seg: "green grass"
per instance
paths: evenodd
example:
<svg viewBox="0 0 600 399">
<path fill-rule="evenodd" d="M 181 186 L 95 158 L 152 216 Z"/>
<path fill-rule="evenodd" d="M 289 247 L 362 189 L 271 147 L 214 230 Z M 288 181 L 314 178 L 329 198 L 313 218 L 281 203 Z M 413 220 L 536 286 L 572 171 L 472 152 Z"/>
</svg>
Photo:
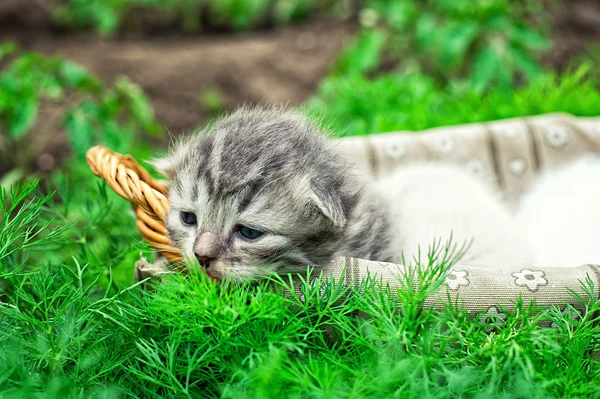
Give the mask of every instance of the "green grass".
<svg viewBox="0 0 600 399">
<path fill-rule="evenodd" d="M 440 126 L 486 121 L 556 112 L 564 112 L 579 116 L 600 116 L 600 94 L 597 67 L 588 62 L 562 75 L 548 73 L 527 85 L 516 88 L 499 88 L 487 91 L 477 90 L 466 84 L 441 85 L 426 75 L 398 73 L 383 75 L 370 79 L 362 75 L 338 76 L 327 77 L 322 83 L 318 95 L 308 103 L 307 110 L 324 121 L 324 125 L 341 135 L 362 135 L 399 130 L 420 130 Z"/>
<path fill-rule="evenodd" d="M 244 286 L 219 286 L 198 274 L 187 279 L 176 276 L 150 293 L 132 284 L 133 265 L 140 252 L 150 255 L 149 248 L 140 241 L 128 204 L 98 181 L 78 158 L 37 188 L 34 182 L 2 195 L 0 255 L 0 397 L 76 398 L 105 397 L 342 397 L 365 398 L 393 397 L 530 398 L 596 397 L 600 391 L 600 366 L 590 355 L 598 349 L 600 302 L 589 302 L 581 321 L 563 317 L 558 310 L 537 309 L 535 305 L 520 304 L 504 324 L 488 334 L 488 327 L 451 306 L 443 312 L 423 308 L 422 300 L 449 264 L 436 264 L 419 291 L 381 292 L 366 283 L 359 295 L 355 289 L 338 286 L 306 287 L 307 305 L 279 293 L 272 285 Z M 421 77 L 411 80 L 382 77 L 389 85 L 348 84 L 343 100 L 331 101 L 327 120 L 348 126 L 346 133 L 358 134 L 390 128 L 424 128 L 440 124 L 465 122 L 551 111 L 597 114 L 600 94 L 592 73 L 583 71 L 553 78 L 514 91 L 468 92 L 438 90 Z M 549 318 L 557 322 L 558 329 L 540 329 L 538 321 Z M 412 85 L 412 102 L 396 94 Z M 321 114 L 325 115 L 326 87 L 320 98 Z M 376 120 L 389 121 L 378 126 Z"/>
<path fill-rule="evenodd" d="M 35 190 L 35 182 L 21 188 L 10 209 L 3 212 L 3 236 L 14 238 L 0 248 L 0 274 L 4 287 L 0 328 L 0 396 L 5 397 L 71 398 L 156 397 L 292 397 L 346 397 L 365 398 L 396 397 L 559 398 L 598 394 L 600 369 L 589 353 L 598 349 L 599 326 L 595 314 L 600 308 L 600 303 L 588 302 L 582 320 L 567 319 L 556 309 L 547 311 L 528 304 L 517 304 L 517 311 L 490 334 L 488 328 L 451 305 L 443 312 L 423 308 L 423 298 L 438 286 L 450 264 L 443 259 L 435 261 L 422 274 L 420 288 L 389 292 L 366 280 L 360 288 L 347 288 L 337 284 L 304 284 L 305 303 L 281 294 L 288 285 L 285 279 L 254 286 L 217 285 L 198 272 L 189 277 L 173 276 L 149 293 L 134 285 L 116 289 L 101 260 L 84 261 L 65 255 L 74 247 L 85 244 L 70 241 L 60 222 L 57 230 L 46 224 L 40 202 L 29 203 L 25 198 Z M 24 226 L 38 232 L 36 225 L 47 228 L 35 238 L 18 237 Z M 559 324 L 557 329 L 541 329 L 537 323 L 548 318 Z M 111 240 L 126 240 L 115 235 Z"/>
</svg>

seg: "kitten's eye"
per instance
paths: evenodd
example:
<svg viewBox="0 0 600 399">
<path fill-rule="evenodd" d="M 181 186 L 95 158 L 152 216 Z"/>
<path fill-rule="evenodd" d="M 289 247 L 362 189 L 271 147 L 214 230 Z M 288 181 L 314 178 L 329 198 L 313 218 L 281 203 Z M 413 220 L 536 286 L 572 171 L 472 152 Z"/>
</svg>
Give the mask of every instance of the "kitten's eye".
<svg viewBox="0 0 600 399">
<path fill-rule="evenodd" d="M 185 225 L 192 226 L 196 225 L 197 223 L 197 219 L 195 214 L 190 212 L 181 211 L 180 213 L 180 217 L 182 221 Z"/>
<path fill-rule="evenodd" d="M 240 225 L 241 226 L 238 226 L 237 232 L 245 238 L 251 240 L 257 239 L 264 235 L 264 233 L 258 230 L 250 228 L 249 227 Z"/>
</svg>

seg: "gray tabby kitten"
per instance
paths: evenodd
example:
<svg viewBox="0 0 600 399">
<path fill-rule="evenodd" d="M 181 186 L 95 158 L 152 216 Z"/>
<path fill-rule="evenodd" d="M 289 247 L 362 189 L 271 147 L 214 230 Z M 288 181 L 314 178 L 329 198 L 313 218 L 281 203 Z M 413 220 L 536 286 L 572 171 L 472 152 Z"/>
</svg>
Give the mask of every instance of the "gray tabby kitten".
<svg viewBox="0 0 600 399">
<path fill-rule="evenodd" d="M 270 273 L 302 272 L 309 266 L 323 267 L 338 255 L 401 263 L 403 252 L 417 254 L 418 244 L 426 246 L 436 238 L 443 238 L 452 234 L 459 239 L 471 240 L 481 225 L 493 226 L 481 249 L 474 243 L 472 262 L 506 261 L 520 246 L 519 237 L 511 237 L 508 214 L 494 196 L 477 181 L 450 167 L 428 165 L 418 166 L 375 183 L 357 173 L 346 159 L 336 152 L 333 144 L 310 122 L 298 114 L 286 111 L 244 108 L 216 123 L 212 128 L 181 143 L 166 158 L 153 161 L 153 165 L 168 179 L 170 209 L 167 226 L 171 240 L 189 258 L 196 258 L 210 276 L 217 279 L 228 277 L 240 281 L 260 278 Z M 435 184 L 446 190 L 445 197 L 433 194 Z M 475 193 L 471 200 L 461 200 L 469 190 Z M 458 223 L 458 235 L 452 228 Z"/>
</svg>

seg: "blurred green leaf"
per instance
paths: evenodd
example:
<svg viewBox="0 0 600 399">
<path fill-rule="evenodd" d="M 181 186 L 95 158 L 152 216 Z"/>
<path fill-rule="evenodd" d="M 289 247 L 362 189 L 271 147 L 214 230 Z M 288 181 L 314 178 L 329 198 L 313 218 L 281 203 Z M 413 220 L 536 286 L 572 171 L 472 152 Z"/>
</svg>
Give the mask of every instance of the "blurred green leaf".
<svg viewBox="0 0 600 399">
<path fill-rule="evenodd" d="M 67 113 L 65 121 L 66 127 L 69 134 L 71 145 L 77 157 L 83 159 L 87 151 L 93 144 L 93 128 L 89 121 L 83 108 L 77 108 Z"/>
<path fill-rule="evenodd" d="M 511 2 L 504 0 L 473 1 L 469 0 L 427 0 L 423 1 L 405 0 L 390 2 L 383 0 L 370 0 L 363 4 L 363 10 L 369 10 L 376 18 L 359 35 L 369 34 L 373 29 L 386 34 L 385 40 L 378 52 L 385 55 L 385 70 L 421 71 L 431 75 L 448 85 L 466 79 L 474 83 L 482 90 L 488 90 L 497 85 L 504 87 L 514 86 L 518 76 L 520 82 L 535 77 L 541 68 L 538 58 L 538 53 L 548 48 L 548 12 L 541 6 L 531 6 L 529 2 Z M 365 63 L 363 54 L 368 54 L 368 43 L 360 43 L 356 44 L 341 57 L 339 66 L 334 69 L 334 73 L 371 73 L 377 70 L 382 63 L 373 61 L 368 68 L 361 68 Z M 496 62 L 502 64 L 494 68 Z"/>
<path fill-rule="evenodd" d="M 97 2 L 98 7 L 94 7 L 94 17 L 97 22 L 98 30 L 101 35 L 108 36 L 116 32 L 120 25 L 121 13 L 119 12 L 119 8 L 115 8 L 102 6 L 102 2 Z"/>
<path fill-rule="evenodd" d="M 380 30 L 373 30 L 369 31 L 364 31 L 359 34 L 357 39 L 344 52 L 338 59 L 334 68 L 334 74 L 348 74 L 365 73 L 373 70 L 380 65 L 382 54 L 387 37 L 387 33 Z"/>
<path fill-rule="evenodd" d="M 8 124 L 9 135 L 13 138 L 18 139 L 25 135 L 35 122 L 39 106 L 39 99 L 32 95 L 30 96 L 19 98 L 19 106 L 14 109 L 12 117 Z"/>
<path fill-rule="evenodd" d="M 409 28 L 416 18 L 420 13 L 418 9 L 418 4 L 412 1 L 402 0 L 400 1 L 389 1 L 379 2 L 379 7 L 375 7 L 379 12 L 383 16 L 393 29 L 402 30 Z"/>
<path fill-rule="evenodd" d="M 70 62 L 61 62 L 60 65 L 60 74 L 62 78 L 69 87 L 81 88 L 85 88 L 94 90 L 99 88 L 99 83 L 92 78 L 88 71 L 84 68 L 74 63 Z"/>
<path fill-rule="evenodd" d="M 208 112 L 213 113 L 217 113 L 221 111 L 225 108 L 225 100 L 221 92 L 218 88 L 214 87 L 212 88 L 208 88 L 202 91 L 201 96 L 201 102 L 203 106 Z"/>
<path fill-rule="evenodd" d="M 534 30 L 522 24 L 517 23 L 509 25 L 507 34 L 514 43 L 527 49 L 530 51 L 543 51 L 549 49 L 550 44 L 550 40 Z"/>
<path fill-rule="evenodd" d="M 52 4 L 52 16 L 57 24 L 73 28 L 92 28 L 102 36 L 113 36 L 130 17 L 134 20 L 145 12 L 152 12 L 164 15 L 169 24 L 180 25 L 185 32 L 197 32 L 202 26 L 203 20 L 208 20 L 210 25 L 229 28 L 238 31 L 248 30 L 262 24 L 287 23 L 307 18 L 321 11 L 347 10 L 351 8 L 347 1 L 340 2 L 333 0 L 62 0 Z"/>
<path fill-rule="evenodd" d="M 475 88 L 482 89 L 488 86 L 492 82 L 498 78 L 500 71 L 504 67 L 502 64 L 501 59 L 494 48 L 489 48 L 481 51 L 476 58 L 473 71 L 470 78 L 471 82 Z"/>
<path fill-rule="evenodd" d="M 440 62 L 448 67 L 454 67 L 458 65 L 463 61 L 470 46 L 473 44 L 480 32 L 480 27 L 474 22 L 467 22 L 465 23 L 454 23 L 449 25 L 439 33 L 441 37 L 446 38 L 446 40 L 442 46 L 440 53 Z"/>
</svg>

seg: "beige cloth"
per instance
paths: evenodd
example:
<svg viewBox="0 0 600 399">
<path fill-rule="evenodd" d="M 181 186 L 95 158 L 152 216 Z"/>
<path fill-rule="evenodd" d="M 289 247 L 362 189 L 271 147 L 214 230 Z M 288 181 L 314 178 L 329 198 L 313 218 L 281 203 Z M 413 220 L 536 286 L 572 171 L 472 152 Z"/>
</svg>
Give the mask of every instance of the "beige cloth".
<svg viewBox="0 0 600 399">
<path fill-rule="evenodd" d="M 339 149 L 367 173 L 376 178 L 387 173 L 404 164 L 416 161 L 449 161 L 462 165 L 473 173 L 492 182 L 512 199 L 518 197 L 539 171 L 545 167 L 559 164 L 589 152 L 600 153 L 600 118 L 576 118 L 567 114 L 549 114 L 535 117 L 510 119 L 492 122 L 463 125 L 430 129 L 419 133 L 411 132 L 394 132 L 361 137 L 356 136 L 339 139 Z"/>
<path fill-rule="evenodd" d="M 360 137 L 338 139 L 339 149 L 375 179 L 407 163 L 419 160 L 446 161 L 456 162 L 495 185 L 510 199 L 518 198 L 539 171 L 547 167 L 560 164 L 589 152 L 600 153 L 600 118 L 577 118 L 564 114 L 551 114 L 542 116 L 431 129 L 423 132 L 396 132 Z M 595 285 L 594 299 L 600 298 L 600 268 L 595 265 L 565 265 L 564 269 L 554 268 L 488 269 L 454 265 L 439 290 L 426 301 L 440 310 L 449 299 L 482 320 L 494 314 L 501 319 L 503 310 L 513 310 L 515 301 L 519 296 L 527 303 L 533 300 L 542 307 L 555 305 L 563 309 L 567 302 L 582 310 L 582 304 L 574 297 L 573 292 L 587 298 L 581 287 L 588 277 Z M 324 274 L 348 284 L 356 284 L 370 273 L 392 287 L 401 287 L 404 266 L 350 258 L 335 259 L 325 270 Z M 143 265 L 138 267 L 138 276 L 155 274 L 149 269 L 139 270 Z M 296 292 L 300 295 L 300 283 L 297 279 Z"/>
<path fill-rule="evenodd" d="M 442 311 L 450 304 L 464 310 L 473 317 L 479 318 L 482 322 L 493 316 L 501 323 L 506 317 L 505 312 L 512 312 L 515 308 L 517 299 L 521 298 L 526 306 L 533 301 L 541 308 L 559 307 L 563 313 L 570 313 L 566 303 L 571 305 L 577 310 L 570 316 L 579 317 L 586 307 L 577 296 L 586 301 L 600 298 L 600 267 L 596 265 L 585 265 L 567 268 L 515 268 L 487 269 L 456 264 L 442 277 L 443 281 L 434 293 L 427 298 L 425 305 Z M 323 271 L 323 275 L 335 282 L 341 282 L 347 286 L 354 285 L 358 290 L 360 282 L 365 280 L 369 276 L 384 287 L 389 286 L 392 290 L 400 288 L 405 289 L 410 286 L 415 289 L 415 284 L 407 284 L 405 276 L 417 275 L 411 268 L 395 264 L 351 258 L 337 258 Z M 303 291 L 302 277 L 294 278 L 295 293 L 302 301 Z M 593 285 L 593 299 L 586 294 L 590 280 Z"/>
</svg>

